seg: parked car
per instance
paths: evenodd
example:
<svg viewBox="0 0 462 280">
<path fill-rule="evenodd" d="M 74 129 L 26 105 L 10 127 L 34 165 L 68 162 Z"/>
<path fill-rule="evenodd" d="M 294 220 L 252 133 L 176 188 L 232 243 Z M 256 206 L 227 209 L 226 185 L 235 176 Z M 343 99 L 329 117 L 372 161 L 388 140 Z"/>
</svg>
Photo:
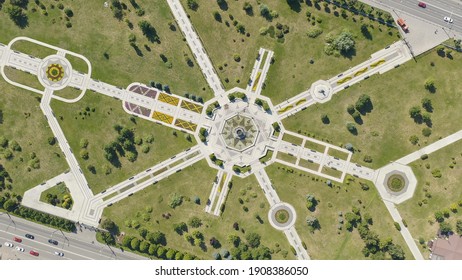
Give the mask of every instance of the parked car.
<svg viewBox="0 0 462 280">
<path fill-rule="evenodd" d="M 34 236 L 30 234 L 25 234 L 25 238 L 26 237 L 30 239 L 34 239 Z"/>
<path fill-rule="evenodd" d="M 8 247 L 14 247 L 14 245 L 12 243 L 6 242 L 3 244 Z"/>
<path fill-rule="evenodd" d="M 426 8 L 426 3 L 422 2 L 419 2 L 418 5 L 419 7 Z"/>
<path fill-rule="evenodd" d="M 62 257 L 64 256 L 64 253 L 60 252 L 56 252 L 55 250 L 54 254 L 55 252 L 55 255 Z"/>
<path fill-rule="evenodd" d="M 450 17 L 445 16 L 444 18 L 444 22 L 445 21 L 449 23 L 453 23 L 453 19 Z"/>
<path fill-rule="evenodd" d="M 24 248 L 17 246 L 16 249 L 18 251 L 23 252 L 26 250 Z"/>
<path fill-rule="evenodd" d="M 22 242 L 22 239 L 17 237 L 15 237 L 14 236 L 13 241 L 20 243 Z"/>
<path fill-rule="evenodd" d="M 37 251 L 32 250 L 31 249 L 30 254 L 34 256 L 39 256 L 39 253 Z"/>
<path fill-rule="evenodd" d="M 58 241 L 51 239 L 48 240 L 49 243 L 54 245 L 58 245 Z"/>
</svg>

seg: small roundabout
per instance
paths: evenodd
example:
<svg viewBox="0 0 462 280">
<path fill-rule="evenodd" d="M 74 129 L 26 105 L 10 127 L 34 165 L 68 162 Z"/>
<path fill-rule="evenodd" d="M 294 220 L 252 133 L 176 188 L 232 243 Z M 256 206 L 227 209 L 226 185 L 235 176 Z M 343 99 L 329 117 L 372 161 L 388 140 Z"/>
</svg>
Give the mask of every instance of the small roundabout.
<svg viewBox="0 0 462 280">
<path fill-rule="evenodd" d="M 271 225 L 275 228 L 279 230 L 287 230 L 295 224 L 296 218 L 296 214 L 295 210 L 292 205 L 284 202 L 280 202 L 272 206 L 268 214 L 268 218 Z"/>
<path fill-rule="evenodd" d="M 44 58 L 39 67 L 39 71 L 38 76 L 39 81 L 45 88 L 53 90 L 60 90 L 66 87 L 70 83 L 72 72 L 72 66 L 70 62 L 65 58 L 61 56 L 55 55 L 51 55 L 45 58 Z"/>
</svg>

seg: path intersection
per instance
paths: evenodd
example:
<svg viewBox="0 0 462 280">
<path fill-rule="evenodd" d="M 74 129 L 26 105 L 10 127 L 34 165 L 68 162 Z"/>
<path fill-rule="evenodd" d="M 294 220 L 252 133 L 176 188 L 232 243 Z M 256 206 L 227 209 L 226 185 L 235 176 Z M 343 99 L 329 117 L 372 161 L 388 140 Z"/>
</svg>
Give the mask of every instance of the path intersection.
<svg viewBox="0 0 462 280">
<path fill-rule="evenodd" d="M 265 170 L 268 165 L 276 162 L 338 182 L 343 182 L 347 174 L 373 182 L 395 222 L 401 223 L 401 232 L 415 259 L 424 259 L 410 233 L 402 224 L 402 220 L 395 206 L 413 196 L 417 181 L 408 164 L 419 158 L 423 151 L 418 151 L 377 170 L 364 167 L 351 161 L 352 151 L 286 130 L 281 121 L 316 103 L 327 103 L 333 95 L 373 75 L 391 70 L 411 59 L 412 55 L 404 43 L 399 41 L 371 55 L 370 59 L 328 80 L 315 81 L 307 90 L 275 106 L 269 98 L 260 94 L 272 61 L 273 51 L 261 48 L 258 54 L 246 89 L 236 88 L 225 91 L 211 62 L 183 7 L 178 0 L 167 0 L 170 8 L 194 55 L 203 74 L 215 96 L 204 104 L 136 82 L 124 88 L 102 82 L 91 77 L 91 62 L 82 55 L 26 37 L 15 38 L 7 45 L 0 44 L 0 73 L 8 83 L 42 95 L 40 106 L 71 170 L 25 192 L 22 205 L 90 226 L 98 227 L 103 209 L 205 158 L 210 167 L 218 170 L 204 212 L 219 216 L 233 177 L 255 176 L 270 205 L 268 216 L 271 225 L 284 233 L 295 250 L 299 259 L 310 259 L 309 248 L 305 249 L 295 228 L 296 213 L 294 208 L 288 203 L 281 201 Z M 120 100 L 126 113 L 190 134 L 196 138 L 198 144 L 115 185 L 97 194 L 93 193 L 71 148 L 50 106 L 51 98 L 68 103 L 78 102 L 88 90 Z M 40 193 L 54 186 L 58 182 L 65 182 L 74 200 L 74 204 L 71 210 L 55 207 L 40 201 Z M 56 54 L 41 59 L 13 50 L 12 46 L 19 41 L 26 41 L 55 50 Z M 35 75 L 45 90 L 41 91 L 10 79 L 5 74 L 5 67 L 9 67 Z M 462 138 L 462 133 L 458 132 L 422 149 L 427 154 Z M 406 185 L 404 190 L 395 194 L 386 187 L 387 179 L 392 175 L 402 177 Z M 88 66 L 88 73 L 83 73 L 73 70 L 67 56 L 74 56 L 84 60 Z M 76 99 L 68 99 L 55 95 L 53 91 L 71 87 L 82 91 Z M 275 220 L 276 212 L 284 210 L 289 214 L 288 222 L 281 224 Z M 343 157 L 333 156 L 343 153 Z"/>
</svg>

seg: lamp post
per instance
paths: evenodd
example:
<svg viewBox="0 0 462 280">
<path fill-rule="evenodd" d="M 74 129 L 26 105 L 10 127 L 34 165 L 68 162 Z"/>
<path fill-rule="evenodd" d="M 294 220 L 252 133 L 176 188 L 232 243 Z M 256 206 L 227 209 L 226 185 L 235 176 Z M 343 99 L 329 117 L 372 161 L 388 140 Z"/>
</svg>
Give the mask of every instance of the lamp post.
<svg viewBox="0 0 462 280">
<path fill-rule="evenodd" d="M 10 214 L 7 212 L 0 212 L 0 215 L 2 215 L 6 214 L 8 217 L 10 221 L 10 224 L 9 223 L 6 230 L 8 231 L 8 229 L 10 225 L 12 223 L 14 226 L 16 230 L 16 225 Z"/>
</svg>

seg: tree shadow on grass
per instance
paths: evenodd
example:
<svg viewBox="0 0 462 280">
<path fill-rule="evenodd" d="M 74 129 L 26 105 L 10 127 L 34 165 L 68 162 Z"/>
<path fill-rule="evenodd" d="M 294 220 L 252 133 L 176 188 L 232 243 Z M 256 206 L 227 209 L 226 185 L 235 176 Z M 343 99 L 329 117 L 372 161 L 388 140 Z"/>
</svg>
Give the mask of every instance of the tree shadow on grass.
<svg viewBox="0 0 462 280">
<path fill-rule="evenodd" d="M 289 5 L 290 9 L 298 13 L 301 11 L 301 7 L 300 2 L 299 0 L 286 0 L 287 4 Z"/>
</svg>

